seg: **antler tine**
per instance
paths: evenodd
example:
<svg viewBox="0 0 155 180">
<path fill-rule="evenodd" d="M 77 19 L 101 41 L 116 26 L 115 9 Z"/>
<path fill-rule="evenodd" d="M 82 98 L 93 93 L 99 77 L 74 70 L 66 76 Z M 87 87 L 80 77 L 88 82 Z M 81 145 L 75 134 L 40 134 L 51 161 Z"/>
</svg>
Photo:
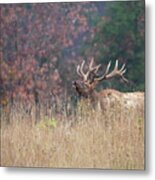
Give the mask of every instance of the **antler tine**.
<svg viewBox="0 0 155 180">
<path fill-rule="evenodd" d="M 81 74 L 84 74 L 83 70 L 85 62 L 85 60 L 83 60 L 81 66 L 80 65 L 80 70 Z"/>
<path fill-rule="evenodd" d="M 118 76 L 119 74 L 122 79 L 123 80 L 126 82 L 128 82 L 128 81 L 123 75 L 126 71 L 125 64 L 126 63 L 124 63 L 119 71 L 118 66 L 117 64 L 116 72 L 117 70 L 118 72 Z M 117 62 L 118 64 L 118 59 Z"/>
<path fill-rule="evenodd" d="M 111 61 L 110 61 L 107 66 L 104 76 L 108 74 L 111 64 Z"/>
<path fill-rule="evenodd" d="M 105 78 L 105 77 L 108 73 L 111 65 L 111 60 L 108 64 L 105 72 L 104 75 L 98 78 L 94 78 L 98 81 L 99 81 Z"/>
<path fill-rule="evenodd" d="M 86 81 L 90 80 L 88 79 L 90 75 L 94 74 L 93 75 L 93 76 L 96 75 L 97 72 L 101 65 L 98 65 L 93 67 L 94 63 L 94 58 L 92 58 L 88 66 L 88 70 L 85 74 L 83 71 L 83 69 L 85 62 L 86 61 L 83 61 L 80 68 L 80 72 L 84 78 L 85 82 Z"/>
<path fill-rule="evenodd" d="M 126 71 L 126 70 L 125 68 L 123 71 L 121 71 L 122 76 Z"/>
<path fill-rule="evenodd" d="M 94 58 L 92 58 L 90 63 L 89 66 L 89 73 L 94 72 L 96 74 L 99 69 L 101 66 L 101 64 L 98 65 L 93 67 L 94 62 Z"/>
<path fill-rule="evenodd" d="M 88 66 L 88 70 L 86 74 L 87 78 L 89 75 L 92 71 L 93 70 L 94 58 L 92 58 L 91 61 Z"/>
<path fill-rule="evenodd" d="M 120 71 L 123 71 L 125 67 L 125 63 L 124 63 L 121 68 Z"/>
<path fill-rule="evenodd" d="M 77 73 L 81 78 L 82 76 L 82 75 L 80 71 L 80 65 L 78 65 L 76 71 L 77 69 Z"/>
<path fill-rule="evenodd" d="M 101 66 L 101 64 L 100 64 L 95 67 L 95 71 L 94 71 L 96 74 Z"/>
<path fill-rule="evenodd" d="M 90 71 L 93 67 L 94 62 L 94 58 L 92 58 L 90 63 L 89 65 L 89 69 Z"/>
<path fill-rule="evenodd" d="M 118 68 L 118 61 L 117 59 L 115 65 L 114 70 L 117 70 Z"/>
<path fill-rule="evenodd" d="M 87 73 L 85 74 L 83 69 L 85 64 L 85 60 L 83 60 L 81 65 L 78 65 L 77 68 L 77 72 L 86 82 L 87 78 Z"/>
<path fill-rule="evenodd" d="M 82 77 L 84 75 L 83 68 L 83 67 L 85 63 L 84 59 L 81 64 L 82 65 L 78 65 L 79 67 L 79 71 Z"/>
<path fill-rule="evenodd" d="M 118 61 L 117 59 L 115 65 L 114 70 L 109 73 L 109 71 L 111 64 L 111 60 L 108 64 L 106 70 L 103 76 L 99 77 L 100 78 L 95 78 L 96 81 L 100 81 L 105 79 L 109 79 L 115 77 L 115 76 L 119 76 L 126 82 L 128 82 L 128 80 L 122 75 L 126 72 L 125 65 L 124 63 L 120 70 L 118 68 Z"/>
<path fill-rule="evenodd" d="M 128 83 L 129 81 L 123 76 L 121 77 L 124 82 Z"/>
<path fill-rule="evenodd" d="M 105 74 L 104 72 L 103 76 L 96 78 L 95 79 L 96 81 L 100 81 L 104 79 L 106 79 L 106 75 L 110 72 L 109 71 L 111 65 L 111 61 L 110 61 L 107 66 L 106 69 Z"/>
<path fill-rule="evenodd" d="M 81 77 L 82 77 L 84 81 L 87 81 L 89 76 L 92 72 L 95 72 L 96 73 L 101 65 L 100 65 L 93 67 L 94 61 L 94 60 L 92 57 L 90 64 L 88 66 L 88 70 L 85 74 L 84 70 L 85 60 L 82 61 L 81 65 L 78 65 L 77 68 L 77 74 Z"/>
<path fill-rule="evenodd" d="M 125 74 L 126 70 L 125 68 L 125 64 L 123 64 L 120 70 L 122 80 L 126 81 L 124 82 L 128 82 L 128 80 L 122 75 Z"/>
</svg>

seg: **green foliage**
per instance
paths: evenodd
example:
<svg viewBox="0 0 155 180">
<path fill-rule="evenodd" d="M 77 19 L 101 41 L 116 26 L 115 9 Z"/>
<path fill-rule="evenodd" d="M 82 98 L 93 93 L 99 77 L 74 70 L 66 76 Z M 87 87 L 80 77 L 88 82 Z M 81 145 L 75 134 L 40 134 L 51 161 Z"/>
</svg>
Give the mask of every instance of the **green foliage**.
<svg viewBox="0 0 155 180">
<path fill-rule="evenodd" d="M 132 90 L 132 91 L 139 90 L 143 90 L 144 92 L 145 66 L 144 53 L 145 49 L 144 28 L 144 1 L 127 1 L 123 2 L 106 2 L 105 18 L 100 19 L 97 26 L 98 30 L 95 36 L 92 44 L 95 45 L 96 52 L 96 56 L 100 63 L 106 64 L 110 60 L 114 60 L 118 59 L 120 64 L 126 63 L 127 70 L 126 77 L 129 79 L 130 83 L 126 85 L 121 85 L 120 87 L 120 83 L 117 78 L 117 80 L 112 80 L 109 84 L 105 84 L 110 87 L 112 84 L 112 87 L 121 90 L 127 91 Z"/>
<path fill-rule="evenodd" d="M 37 124 L 37 127 L 40 129 L 44 129 L 48 127 L 49 128 L 56 128 L 57 126 L 57 120 L 55 119 L 49 119 L 48 117 L 44 117 L 46 118 L 44 119 Z"/>
</svg>

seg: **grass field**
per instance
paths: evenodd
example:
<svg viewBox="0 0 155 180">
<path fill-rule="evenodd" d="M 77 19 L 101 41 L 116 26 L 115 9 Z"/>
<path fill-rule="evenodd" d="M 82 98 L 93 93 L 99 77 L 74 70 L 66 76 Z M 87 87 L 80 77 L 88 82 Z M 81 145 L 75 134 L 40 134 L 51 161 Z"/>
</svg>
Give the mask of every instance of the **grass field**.
<svg viewBox="0 0 155 180">
<path fill-rule="evenodd" d="M 53 114 L 50 118 L 46 116 L 42 115 L 41 120 L 38 124 L 33 124 L 35 115 L 34 111 L 29 115 L 25 114 L 24 110 L 17 111 L 16 109 L 12 109 L 10 124 L 8 125 L 3 123 L 6 113 L 2 112 L 1 135 L 1 166 L 34 167 L 43 167 L 66 168 L 93 168 L 116 169 L 144 169 L 144 109 L 129 109 L 121 107 L 110 108 L 104 112 L 99 108 L 94 109 L 82 103 L 78 105 L 76 112 L 68 116 L 62 113 L 60 114 Z"/>
</svg>

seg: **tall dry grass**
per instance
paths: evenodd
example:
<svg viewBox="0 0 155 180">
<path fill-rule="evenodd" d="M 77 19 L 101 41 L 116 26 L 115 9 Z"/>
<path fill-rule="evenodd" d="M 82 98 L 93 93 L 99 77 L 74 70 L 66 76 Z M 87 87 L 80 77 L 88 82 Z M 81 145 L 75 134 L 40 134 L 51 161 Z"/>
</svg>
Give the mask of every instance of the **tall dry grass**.
<svg viewBox="0 0 155 180">
<path fill-rule="evenodd" d="M 72 168 L 92 168 L 115 169 L 144 169 L 144 109 L 134 108 L 128 109 L 118 105 L 103 112 L 99 106 L 95 109 L 84 103 L 79 103 L 75 113 L 71 114 L 68 116 L 64 113 L 58 114 L 54 113 L 49 117 L 45 117 L 42 113 L 41 120 L 38 124 L 34 124 L 35 111 L 32 111 L 31 115 L 27 115 L 24 110 L 20 106 L 20 111 L 14 108 L 11 113 L 11 118 L 10 125 L 5 125 L 2 120 L 1 126 L 1 166 L 36 167 Z M 2 118 L 5 119 L 6 113 L 2 113 Z"/>
</svg>

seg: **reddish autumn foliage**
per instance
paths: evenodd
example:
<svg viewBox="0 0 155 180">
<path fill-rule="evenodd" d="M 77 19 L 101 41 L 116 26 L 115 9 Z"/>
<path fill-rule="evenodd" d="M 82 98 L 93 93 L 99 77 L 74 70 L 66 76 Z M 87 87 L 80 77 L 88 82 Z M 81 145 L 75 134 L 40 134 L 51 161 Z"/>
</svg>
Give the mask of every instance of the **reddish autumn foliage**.
<svg viewBox="0 0 155 180">
<path fill-rule="evenodd" d="M 64 75 L 64 73 L 72 71 L 72 65 L 76 63 L 76 59 L 68 60 L 68 62 L 64 56 L 65 50 L 74 47 L 75 42 L 79 39 L 85 40 L 88 33 L 94 33 L 93 29 L 89 25 L 88 21 L 91 13 L 96 12 L 96 7 L 94 3 L 84 2 L 79 3 L 56 3 L 34 4 L 10 4 L 0 5 L 1 17 L 0 16 L 1 28 L 1 37 L 0 41 L 2 49 L 0 54 L 1 66 L 1 75 L 0 79 L 1 93 L 1 103 L 4 104 L 11 100 L 18 100 L 33 101 L 35 98 L 35 92 L 41 101 L 48 99 L 51 94 L 62 96 L 69 86 L 64 86 L 65 82 L 68 82 L 70 74 Z M 74 56 L 74 50 L 69 52 Z"/>
</svg>

